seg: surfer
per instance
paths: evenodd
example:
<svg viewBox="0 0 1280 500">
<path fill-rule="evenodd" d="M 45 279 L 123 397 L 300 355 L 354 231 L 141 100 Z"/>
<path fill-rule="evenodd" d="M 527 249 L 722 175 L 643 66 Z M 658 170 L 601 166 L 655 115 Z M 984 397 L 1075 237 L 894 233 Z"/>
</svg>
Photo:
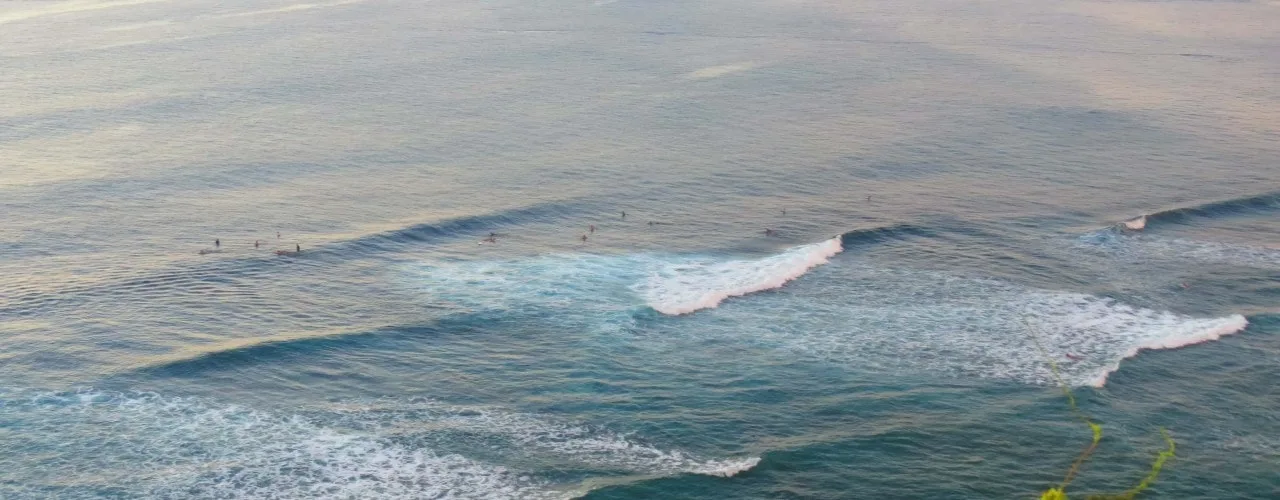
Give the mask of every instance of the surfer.
<svg viewBox="0 0 1280 500">
<path fill-rule="evenodd" d="M 215 239 L 215 248 L 220 248 L 220 241 L 219 239 Z"/>
<path fill-rule="evenodd" d="M 588 236 L 585 234 L 584 233 L 581 237 L 581 241 L 585 242 L 584 243 L 588 240 Z"/>
<path fill-rule="evenodd" d="M 260 242 L 259 240 L 255 240 L 254 245 L 255 249 L 258 249 L 260 246 Z"/>
<path fill-rule="evenodd" d="M 785 208 L 783 209 L 782 210 L 782 215 L 784 215 L 785 216 L 787 212 Z"/>
<path fill-rule="evenodd" d="M 624 219 L 626 218 L 626 213 L 627 212 L 623 211 L 621 213 L 621 218 Z"/>
<path fill-rule="evenodd" d="M 589 233 L 593 234 L 595 231 L 595 226 L 593 225 L 589 225 Z"/>
<path fill-rule="evenodd" d="M 775 235 L 776 232 L 770 228 L 766 228 L 763 232 L 766 236 L 771 236 Z"/>
<path fill-rule="evenodd" d="M 1083 360 L 1083 357 L 1075 355 L 1070 353 L 1066 353 L 1065 356 L 1069 359 L 1073 361 L 1078 361 L 1076 362 Z"/>
<path fill-rule="evenodd" d="M 296 253 L 300 253 L 301 251 L 300 244 L 296 244 Z"/>
</svg>

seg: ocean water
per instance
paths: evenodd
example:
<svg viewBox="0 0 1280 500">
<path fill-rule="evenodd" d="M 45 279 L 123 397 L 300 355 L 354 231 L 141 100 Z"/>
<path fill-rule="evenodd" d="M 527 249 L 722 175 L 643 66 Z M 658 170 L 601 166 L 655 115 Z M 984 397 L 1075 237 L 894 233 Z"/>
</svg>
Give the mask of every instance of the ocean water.
<svg viewBox="0 0 1280 500">
<path fill-rule="evenodd" d="M 1064 382 L 1105 435 L 1068 490 L 1072 498 L 1131 489 L 1146 475 L 1168 431 L 1178 450 L 1142 499 L 1280 499 L 1280 3 L 1273 1 L 560 1 L 275 1 L 51 0 L 0 2 L 0 498 L 793 499 L 1033 498 L 1059 482 L 1091 437 L 1058 387 Z"/>
</svg>

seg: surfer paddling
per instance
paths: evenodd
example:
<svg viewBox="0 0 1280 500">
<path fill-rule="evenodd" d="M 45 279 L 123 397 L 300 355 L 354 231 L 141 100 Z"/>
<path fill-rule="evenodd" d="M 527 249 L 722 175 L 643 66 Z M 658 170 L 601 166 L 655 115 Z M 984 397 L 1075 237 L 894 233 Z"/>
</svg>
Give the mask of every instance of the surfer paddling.
<svg viewBox="0 0 1280 500">
<path fill-rule="evenodd" d="M 301 251 L 300 244 L 295 244 L 295 251 L 291 252 L 287 250 L 276 250 L 275 254 L 279 256 L 295 256 L 300 255 Z"/>
<path fill-rule="evenodd" d="M 776 235 L 776 231 L 770 228 L 766 228 L 765 230 L 764 228 L 763 234 L 766 236 L 772 236 Z"/>
<path fill-rule="evenodd" d="M 1069 360 L 1077 362 L 1082 360 L 1085 358 L 1070 353 L 1066 353 L 1065 355 Z"/>
</svg>

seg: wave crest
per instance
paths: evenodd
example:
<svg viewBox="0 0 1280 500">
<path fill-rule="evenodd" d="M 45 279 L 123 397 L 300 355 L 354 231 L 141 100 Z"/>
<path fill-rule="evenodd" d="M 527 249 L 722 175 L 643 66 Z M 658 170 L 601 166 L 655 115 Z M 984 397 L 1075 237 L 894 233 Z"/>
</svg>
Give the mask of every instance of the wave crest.
<svg viewBox="0 0 1280 500">
<path fill-rule="evenodd" d="M 834 238 L 824 242 L 796 247 L 781 254 L 756 260 L 742 260 L 722 262 L 698 262 L 669 265 L 653 273 L 640 290 L 649 306 L 662 314 L 680 315 L 718 306 L 725 299 L 780 287 L 817 266 L 827 263 L 829 258 L 843 251 L 841 238 Z"/>
<path fill-rule="evenodd" d="M 1146 338 L 1130 346 L 1120 359 L 1110 364 L 1088 382 L 1088 385 L 1099 388 L 1104 386 L 1109 375 L 1119 369 L 1120 360 L 1132 358 L 1138 355 L 1141 350 L 1173 349 L 1210 341 L 1217 340 L 1224 336 L 1240 332 L 1248 326 L 1248 321 L 1243 315 L 1235 315 L 1196 322 L 1185 322 L 1170 328 L 1165 335 Z"/>
</svg>

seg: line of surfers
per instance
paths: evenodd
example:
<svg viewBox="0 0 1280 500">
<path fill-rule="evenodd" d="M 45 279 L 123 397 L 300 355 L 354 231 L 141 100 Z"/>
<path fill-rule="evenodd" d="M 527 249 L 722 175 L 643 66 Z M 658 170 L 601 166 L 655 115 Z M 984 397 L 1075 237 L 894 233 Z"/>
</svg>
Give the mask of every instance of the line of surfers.
<svg viewBox="0 0 1280 500">
<path fill-rule="evenodd" d="M 275 250 L 275 255 L 286 256 L 295 256 L 301 254 L 302 250 L 300 244 L 295 244 L 295 250 L 291 251 L 287 250 Z M 198 254 L 202 255 L 221 252 L 221 243 L 220 239 L 215 239 L 213 249 L 208 249 L 200 250 Z M 490 232 L 488 236 L 480 241 L 482 243 L 496 243 L 499 235 L 495 232 Z M 588 232 L 581 235 L 579 239 L 583 242 L 588 241 L 589 235 L 595 233 L 596 229 L 595 225 L 588 225 Z M 776 236 L 778 233 L 774 229 L 766 228 L 762 231 L 765 236 Z M 647 222 L 648 226 L 660 225 L 669 225 L 669 223 L 652 221 Z M 260 249 L 262 240 L 254 240 L 254 249 Z M 626 219 L 627 215 L 624 210 L 620 214 L 622 219 Z M 281 239 L 281 234 L 277 232 L 277 239 Z M 786 211 L 784 208 L 781 213 L 786 216 Z"/>
<path fill-rule="evenodd" d="M 275 250 L 275 255 L 286 256 L 295 256 L 301 254 L 302 252 L 300 244 L 295 243 L 295 251 L 291 251 L 283 249 Z M 222 252 L 220 239 L 214 239 L 214 249 L 204 249 L 197 252 L 201 255 L 204 255 L 214 253 L 218 253 Z M 262 242 L 261 240 L 254 240 L 254 248 L 257 249 L 261 248 Z M 278 231 L 277 235 L 277 239 L 281 239 L 281 235 Z"/>
<path fill-rule="evenodd" d="M 590 234 L 594 234 L 597 228 L 593 225 L 589 225 L 587 233 L 582 234 L 579 238 L 582 242 L 587 242 Z M 499 235 L 494 232 L 490 232 L 488 236 L 480 241 L 483 243 L 496 243 Z M 776 230 L 770 228 L 766 228 L 762 231 L 765 236 L 775 236 L 778 234 Z M 646 222 L 649 226 L 662 225 L 670 225 L 670 223 L 653 221 Z M 621 211 L 620 215 L 622 219 L 626 219 L 627 215 L 625 211 Z M 783 209 L 781 214 L 786 215 L 787 211 Z"/>
</svg>

